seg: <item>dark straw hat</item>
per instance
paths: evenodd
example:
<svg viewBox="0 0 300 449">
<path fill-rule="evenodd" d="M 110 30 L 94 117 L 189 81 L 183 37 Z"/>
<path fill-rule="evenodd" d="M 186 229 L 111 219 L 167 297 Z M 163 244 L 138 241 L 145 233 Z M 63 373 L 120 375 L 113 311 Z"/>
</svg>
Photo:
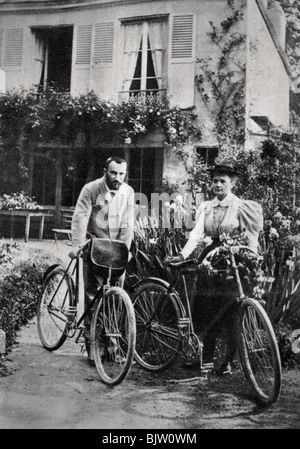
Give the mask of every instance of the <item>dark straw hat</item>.
<svg viewBox="0 0 300 449">
<path fill-rule="evenodd" d="M 211 176 L 212 176 L 216 173 L 231 175 L 239 176 L 240 174 L 233 166 L 232 164 L 227 162 L 223 162 L 223 163 L 215 165 L 215 166 L 209 169 Z"/>
</svg>

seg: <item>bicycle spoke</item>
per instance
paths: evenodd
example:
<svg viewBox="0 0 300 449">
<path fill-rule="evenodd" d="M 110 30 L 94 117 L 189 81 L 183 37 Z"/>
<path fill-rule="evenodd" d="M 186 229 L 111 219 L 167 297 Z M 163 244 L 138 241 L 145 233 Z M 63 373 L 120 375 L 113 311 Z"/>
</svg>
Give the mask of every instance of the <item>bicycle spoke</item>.
<svg viewBox="0 0 300 449">
<path fill-rule="evenodd" d="M 172 361 L 179 351 L 181 343 L 180 335 L 178 326 L 179 314 L 178 309 L 175 302 L 169 294 L 164 286 L 150 282 L 142 286 L 133 294 L 133 301 L 136 317 L 137 332 L 136 353 L 136 359 L 140 365 L 147 369 L 154 370 L 162 369 L 168 366 Z"/>
<path fill-rule="evenodd" d="M 130 299 L 124 290 L 115 287 L 108 290 L 99 303 L 93 317 L 92 330 L 92 342 L 94 350 L 96 366 L 102 380 L 111 385 L 115 385 L 123 380 L 129 371 L 132 361 L 134 351 L 135 337 L 135 320 L 133 308 Z"/>
<path fill-rule="evenodd" d="M 45 283 L 46 283 L 43 294 L 38 303 L 38 313 L 37 317 L 39 334 L 42 344 L 49 350 L 54 350 L 59 348 L 65 340 L 67 336 L 67 330 L 68 322 L 67 313 L 73 300 L 73 293 L 71 281 L 70 279 L 66 277 L 64 270 L 60 266 L 48 274 Z"/>
<path fill-rule="evenodd" d="M 267 403 L 273 402 L 278 396 L 280 390 L 281 378 L 281 369 L 279 353 L 276 341 L 271 324 L 261 306 L 254 300 L 248 298 L 242 308 L 241 331 L 241 336 L 242 340 L 240 345 L 241 351 L 241 355 L 244 361 L 243 366 L 250 381 L 262 402 Z"/>
</svg>

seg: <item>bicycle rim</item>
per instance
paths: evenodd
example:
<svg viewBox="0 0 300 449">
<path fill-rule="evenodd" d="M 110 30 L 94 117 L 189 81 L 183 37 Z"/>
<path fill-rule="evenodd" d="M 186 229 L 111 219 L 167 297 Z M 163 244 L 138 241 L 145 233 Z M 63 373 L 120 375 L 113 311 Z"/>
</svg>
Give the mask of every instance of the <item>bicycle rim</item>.
<svg viewBox="0 0 300 449">
<path fill-rule="evenodd" d="M 40 339 L 44 347 L 48 350 L 53 351 L 61 347 L 67 337 L 66 329 L 67 325 L 67 319 L 66 312 L 68 311 L 70 304 L 72 307 L 74 301 L 73 286 L 72 280 L 69 276 L 65 276 L 63 268 L 58 267 L 48 274 L 44 283 L 44 291 L 38 302 L 37 319 L 37 326 Z"/>
<path fill-rule="evenodd" d="M 127 375 L 131 367 L 134 355 L 136 335 L 135 318 L 133 307 L 130 299 L 127 293 L 122 289 L 118 287 L 112 287 L 106 293 L 104 297 L 100 299 L 93 315 L 91 330 L 92 352 L 97 370 L 102 381 L 107 384 L 113 386 L 122 382 Z"/>
<path fill-rule="evenodd" d="M 242 367 L 247 379 L 250 383 L 258 396 L 260 403 L 267 405 L 275 402 L 280 394 L 281 382 L 281 364 L 279 352 L 275 335 L 269 319 L 266 313 L 260 304 L 255 299 L 246 299 L 241 305 L 238 326 L 238 338 L 239 350 Z"/>
<path fill-rule="evenodd" d="M 132 300 L 134 307 L 136 318 L 137 334 L 135 358 L 139 365 L 148 370 L 155 371 L 166 369 L 174 360 L 178 354 L 182 343 L 178 325 L 180 316 L 179 308 L 175 299 L 168 293 L 166 288 L 160 284 L 152 282 L 148 282 L 140 286 L 134 294 Z"/>
</svg>

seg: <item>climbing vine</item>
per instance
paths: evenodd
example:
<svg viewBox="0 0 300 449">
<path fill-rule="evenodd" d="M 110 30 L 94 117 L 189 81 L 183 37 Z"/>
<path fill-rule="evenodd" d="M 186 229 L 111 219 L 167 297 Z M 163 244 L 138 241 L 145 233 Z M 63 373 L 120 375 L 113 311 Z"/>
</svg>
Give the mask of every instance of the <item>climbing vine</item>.
<svg viewBox="0 0 300 449">
<path fill-rule="evenodd" d="M 233 0 L 228 0 L 228 5 L 231 11 L 229 16 L 217 26 L 212 22 L 210 22 L 210 30 L 208 34 L 219 55 L 218 59 L 209 57 L 197 59 L 198 72 L 195 79 L 197 89 L 201 97 L 214 121 L 214 128 L 221 156 L 228 156 L 228 153 L 237 151 L 243 144 L 245 140 L 245 86 L 246 66 L 245 49 L 246 35 L 241 30 L 241 25 L 244 19 L 243 6 L 237 9 Z"/>
</svg>

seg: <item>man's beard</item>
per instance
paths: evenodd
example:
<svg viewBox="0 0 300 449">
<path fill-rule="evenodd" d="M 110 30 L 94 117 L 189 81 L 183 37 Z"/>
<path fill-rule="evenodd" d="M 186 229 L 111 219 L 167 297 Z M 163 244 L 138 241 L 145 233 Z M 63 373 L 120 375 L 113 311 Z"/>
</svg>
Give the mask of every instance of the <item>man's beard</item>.
<svg viewBox="0 0 300 449">
<path fill-rule="evenodd" d="M 110 190 L 119 190 L 119 188 L 121 184 L 117 181 L 112 181 L 107 178 L 106 179 L 106 183 Z"/>
</svg>

